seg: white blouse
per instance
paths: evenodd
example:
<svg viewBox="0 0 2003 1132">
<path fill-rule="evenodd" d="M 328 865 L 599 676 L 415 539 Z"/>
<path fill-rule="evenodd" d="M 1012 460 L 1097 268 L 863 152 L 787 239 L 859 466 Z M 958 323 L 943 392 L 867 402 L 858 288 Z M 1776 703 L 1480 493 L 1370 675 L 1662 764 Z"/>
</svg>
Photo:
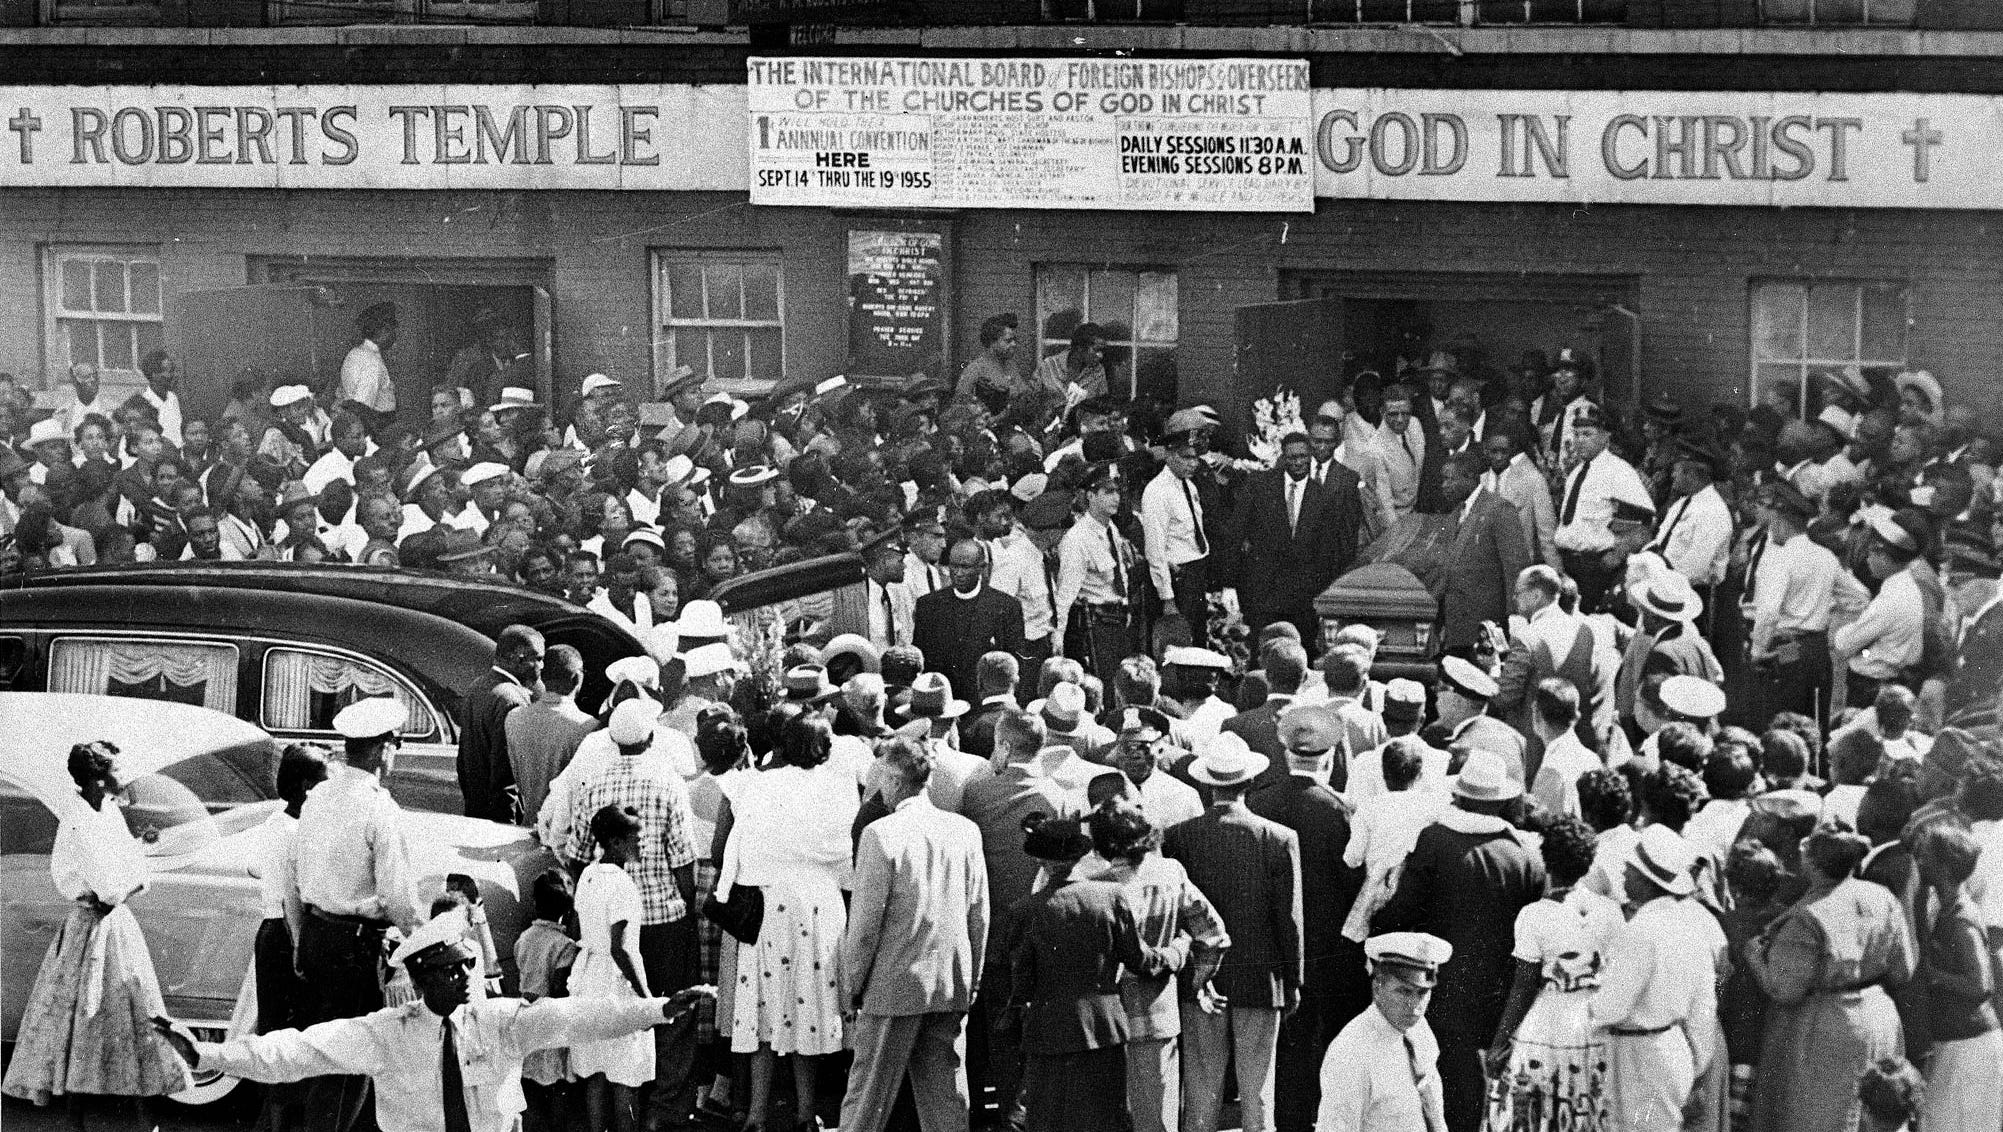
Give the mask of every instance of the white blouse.
<svg viewBox="0 0 2003 1132">
<path fill-rule="evenodd" d="M 76 900 L 89 893 L 105 904 L 118 905 L 147 887 L 147 873 L 143 850 L 126 825 L 121 808 L 112 798 L 105 798 L 100 808 L 94 809 L 79 797 L 61 820 L 51 855 L 50 866 L 55 887 L 65 899 Z"/>
</svg>

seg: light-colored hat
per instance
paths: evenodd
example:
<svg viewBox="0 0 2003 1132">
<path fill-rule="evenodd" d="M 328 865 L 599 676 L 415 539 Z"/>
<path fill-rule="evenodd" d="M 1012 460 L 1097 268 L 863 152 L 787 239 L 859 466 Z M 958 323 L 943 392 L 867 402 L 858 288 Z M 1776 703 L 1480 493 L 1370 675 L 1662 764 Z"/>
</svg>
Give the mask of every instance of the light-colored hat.
<svg viewBox="0 0 2003 1132">
<path fill-rule="evenodd" d="M 1297 752 L 1319 756 L 1336 749 L 1342 741 L 1343 731 L 1341 722 L 1334 712 L 1323 705 L 1291 705 L 1279 715 L 1276 725 L 1278 739 L 1290 755 Z"/>
<path fill-rule="evenodd" d="M 1446 688 L 1469 698 L 1486 701 L 1498 694 L 1499 686 L 1494 679 L 1471 662 L 1460 657 L 1448 655 L 1441 661 L 1440 674 Z"/>
<path fill-rule="evenodd" d="M 439 914 L 412 931 L 391 954 L 389 962 L 393 965 L 405 965 L 439 948 L 457 945 L 463 946 L 468 929 L 468 916 L 463 908 L 455 906 Z"/>
<path fill-rule="evenodd" d="M 1923 549 L 1923 538 L 1919 536 L 1906 524 L 1899 521 L 1897 513 L 1893 512 L 1873 517 L 1868 523 L 1876 536 L 1893 546 L 1908 553 L 1917 554 Z"/>
<path fill-rule="evenodd" d="M 49 418 L 36 422 L 31 428 L 25 443 L 30 448 L 46 443 L 61 441 L 67 441 L 69 437 L 59 420 Z"/>
<path fill-rule="evenodd" d="M 676 454 L 663 463 L 661 472 L 663 488 L 695 487 L 706 481 L 710 475 L 709 468 L 697 466 L 687 454 Z"/>
<path fill-rule="evenodd" d="M 269 402 L 274 408 L 282 408 L 312 398 L 311 390 L 306 385 L 296 384 L 280 386 L 274 389 L 270 395 Z"/>
<path fill-rule="evenodd" d="M 1524 788 L 1511 777 L 1501 755 L 1491 751 L 1477 750 L 1469 755 L 1459 774 L 1452 779 L 1452 791 L 1455 796 L 1472 801 L 1499 802 L 1515 799 L 1522 795 Z"/>
<path fill-rule="evenodd" d="M 628 656 L 613 662 L 605 671 L 606 679 L 615 686 L 623 682 L 629 682 L 649 690 L 658 690 L 660 686 L 660 666 L 648 656 Z"/>
<path fill-rule="evenodd" d="M 684 387 L 693 384 L 700 385 L 705 379 L 697 375 L 693 367 L 686 364 L 680 364 L 662 385 L 659 396 L 664 399 L 670 397 Z"/>
<path fill-rule="evenodd" d="M 1249 784 L 1268 769 L 1271 761 L 1265 755 L 1252 751 L 1243 738 L 1233 732 L 1221 732 L 1205 745 L 1189 769 L 1191 777 L 1202 783 L 1213 786 L 1231 787 Z"/>
<path fill-rule="evenodd" d="M 515 411 L 537 407 L 534 390 L 521 387 L 506 387 L 501 392 L 499 401 L 489 407 L 489 412 L 497 413 L 507 411 Z"/>
<path fill-rule="evenodd" d="M 826 669 L 820 664 L 796 665 L 785 671 L 783 680 L 785 696 L 788 700 L 796 702 L 820 702 L 839 694 L 839 689 L 828 680 Z"/>
<path fill-rule="evenodd" d="M 1657 694 L 1664 708 L 1686 720 L 1707 720 L 1717 718 L 1724 710 L 1728 701 L 1725 692 L 1714 684 L 1699 677 L 1688 675 L 1676 675 L 1666 678 L 1659 687 Z"/>
<path fill-rule="evenodd" d="M 835 657 L 852 656 L 861 661 L 863 673 L 875 673 L 880 671 L 881 661 L 880 650 L 866 637 L 852 633 L 843 633 L 832 638 L 822 651 L 822 663 L 831 667 Z"/>
<path fill-rule="evenodd" d="M 685 604 L 676 623 L 678 632 L 683 639 L 725 637 L 730 633 L 719 604 L 708 599 L 696 599 Z"/>
<path fill-rule="evenodd" d="M 1385 717 L 1395 719 L 1415 719 L 1424 714 L 1426 702 L 1426 688 L 1417 681 L 1405 678 L 1398 678 L 1387 682 L 1383 712 Z"/>
<path fill-rule="evenodd" d="M 317 503 L 319 496 L 302 480 L 290 480 L 281 485 L 276 506 L 280 514 L 302 503 Z"/>
<path fill-rule="evenodd" d="M 601 389 L 623 387 L 623 382 L 601 373 L 593 373 L 586 376 L 581 383 L 581 395 L 587 396 Z"/>
<path fill-rule="evenodd" d="M 819 397 L 827 396 L 848 387 L 849 383 L 845 376 L 837 374 L 815 384 L 812 396 Z"/>
<path fill-rule="evenodd" d="M 661 712 L 660 705 L 645 696 L 622 701 L 613 711 L 608 728 L 610 738 L 615 744 L 624 745 L 636 744 L 650 739 Z"/>
<path fill-rule="evenodd" d="M 443 470 L 440 466 L 425 459 L 420 459 L 414 463 L 403 493 L 406 498 L 412 497 L 423 483 Z"/>
<path fill-rule="evenodd" d="M 698 679 L 729 671 L 738 671 L 741 667 L 727 643 L 718 642 L 697 647 L 682 654 L 687 679 Z"/>
<path fill-rule="evenodd" d="M 461 483 L 468 487 L 509 474 L 509 469 L 506 465 L 495 462 L 481 462 L 473 465 L 461 474 Z"/>
<path fill-rule="evenodd" d="M 442 530 L 442 541 L 435 555 L 437 562 L 456 562 L 483 557 L 493 554 L 496 548 L 485 544 L 480 534 L 468 529 L 445 527 L 441 526 L 435 530 Z"/>
<path fill-rule="evenodd" d="M 1902 392 L 1909 388 L 1917 389 L 1927 398 L 1930 406 L 1936 411 L 1942 407 L 1944 397 L 1941 385 L 1927 370 L 1902 371 L 1893 378 L 1895 387 Z"/>
<path fill-rule="evenodd" d="M 402 702 L 393 697 L 374 697 L 357 700 L 336 714 L 332 721 L 333 729 L 344 738 L 358 740 L 373 739 L 395 733 L 404 726 L 408 718 L 408 710 Z"/>
<path fill-rule="evenodd" d="M 1453 947 L 1449 942 L 1433 935 L 1419 932 L 1393 932 L 1372 937 L 1365 941 L 1366 958 L 1371 964 L 1395 967 L 1419 976 L 1414 982 L 1429 986 L 1437 982 L 1439 968 L 1452 959 Z"/>
<path fill-rule="evenodd" d="M 644 636 L 644 644 L 650 656 L 658 663 L 664 664 L 675 658 L 679 650 L 679 635 L 674 622 L 664 622 L 652 626 Z"/>
<path fill-rule="evenodd" d="M 730 406 L 730 421 L 735 421 L 743 418 L 749 411 L 749 404 L 739 400 L 726 392 L 719 392 L 704 400 L 702 407 L 706 408 L 711 405 L 721 404 Z"/>
<path fill-rule="evenodd" d="M 970 709 L 967 701 L 954 698 L 949 678 L 937 672 L 923 672 L 912 682 L 906 713 L 913 718 L 950 719 L 963 715 Z"/>
<path fill-rule="evenodd" d="M 661 535 L 651 527 L 642 527 L 632 530 L 622 542 L 621 547 L 629 547 L 637 543 L 647 544 L 665 553 L 666 547 Z"/>
<path fill-rule="evenodd" d="M 1167 737 L 1171 731 L 1172 725 L 1167 716 L 1157 709 L 1141 706 L 1127 706 L 1122 709 L 1117 730 L 1121 739 L 1138 739 L 1151 742 Z"/>
<path fill-rule="evenodd" d="M 1628 854 L 1627 863 L 1637 869 L 1652 882 L 1673 896 L 1688 896 L 1695 892 L 1693 869 L 1697 859 L 1693 847 L 1681 835 L 1662 825 L 1650 825 L 1644 828 Z"/>
<path fill-rule="evenodd" d="M 1816 423 L 1826 426 L 1846 440 L 1854 436 L 1857 416 L 1835 405 L 1826 405 L 1816 417 Z"/>
<path fill-rule="evenodd" d="M 1047 697 L 1037 702 L 1036 709 L 1052 730 L 1068 732 L 1076 728 L 1083 717 L 1087 701 L 1084 691 L 1079 685 L 1066 681 L 1061 681 L 1053 685 Z"/>
<path fill-rule="evenodd" d="M 1048 476 L 1040 471 L 1023 475 L 1010 489 L 1011 496 L 1021 503 L 1028 504 L 1044 494 L 1048 487 Z"/>
<path fill-rule="evenodd" d="M 733 471 L 729 478 L 730 485 L 742 487 L 757 487 L 776 480 L 780 474 L 777 469 L 765 464 L 755 464 Z"/>
<path fill-rule="evenodd" d="M 1171 666 L 1217 669 L 1228 671 L 1232 665 L 1229 658 L 1213 650 L 1188 646 L 1171 646 L 1164 651 L 1163 664 Z"/>
<path fill-rule="evenodd" d="M 1687 623 L 1696 621 L 1702 615 L 1703 605 L 1701 597 L 1689 581 L 1681 574 L 1672 570 L 1652 571 L 1643 581 L 1629 588 L 1629 597 L 1638 608 L 1672 621 Z"/>
</svg>

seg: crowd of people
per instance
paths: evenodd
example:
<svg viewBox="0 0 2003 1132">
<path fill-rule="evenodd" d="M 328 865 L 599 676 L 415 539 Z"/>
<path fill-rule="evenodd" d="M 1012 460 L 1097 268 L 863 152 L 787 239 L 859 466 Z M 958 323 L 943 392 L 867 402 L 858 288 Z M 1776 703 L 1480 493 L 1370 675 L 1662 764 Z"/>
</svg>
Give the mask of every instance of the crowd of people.
<svg viewBox="0 0 2003 1132">
<path fill-rule="evenodd" d="M 55 858 L 58 885 L 80 908 L 49 953 L 5 1088 L 12 1095 L 163 1092 L 184 1065 L 311 1086 L 272 1119 L 349 1132 L 372 1080 L 383 1130 L 559 1129 L 816 1128 L 839 1090 L 839 1128 L 1070 1130 L 1336 1132 L 2003 1130 L 2003 764 L 1995 445 L 1929 373 L 1834 371 L 1762 390 L 1757 406 L 1616 405 L 1569 350 L 1492 375 L 1466 352 L 1436 351 L 1342 378 L 1340 396 L 1246 432 L 1208 406 L 1122 401 L 1096 326 L 1031 369 L 1018 358 L 1014 317 L 988 319 L 964 380 L 865 390 L 840 379 L 781 384 L 757 410 L 681 371 L 641 403 L 617 379 L 591 374 L 558 417 L 524 388 L 438 389 L 422 430 L 383 397 L 395 313 L 372 309 L 328 415 L 302 384 L 242 393 L 216 422 L 182 418 L 171 358 L 148 358 L 149 390 L 106 412 L 90 372 L 73 373 L 77 405 L 40 421 L 5 415 L 21 451 L 0 447 L 10 569 L 56 569 L 95 560 L 263 558 L 498 574 L 620 620 L 649 648 L 604 672 L 611 695 L 582 706 L 583 659 L 522 626 L 500 634 L 491 675 L 465 694 L 458 763 L 466 813 L 529 826 L 562 864 L 534 885 L 535 925 L 513 945 L 520 998 L 501 998 L 477 887 L 416 890 L 381 782 L 402 709 L 365 698 L 340 713 L 343 751 L 289 750 L 278 777 L 290 816 L 259 939 L 262 1036 L 209 1045 L 160 1022 L 157 987 L 128 979 L 113 1016 L 99 1012 L 89 941 L 108 935 L 115 971 L 148 966 L 122 903 L 136 883 L 115 852 Z M 768 634 L 731 622 L 709 593 L 736 573 L 840 552 L 861 557 L 864 582 L 790 607 Z M 1386 564 L 1438 607 L 1413 639 L 1316 601 L 1358 567 Z M 76 837 L 100 830 L 119 784 L 107 752 L 78 748 Z"/>
</svg>

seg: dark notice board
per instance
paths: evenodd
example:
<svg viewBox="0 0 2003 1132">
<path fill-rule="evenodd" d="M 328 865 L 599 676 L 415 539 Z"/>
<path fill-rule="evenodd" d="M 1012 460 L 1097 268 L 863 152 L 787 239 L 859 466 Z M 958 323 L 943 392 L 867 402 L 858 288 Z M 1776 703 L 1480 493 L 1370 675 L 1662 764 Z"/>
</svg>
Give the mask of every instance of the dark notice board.
<svg viewBox="0 0 2003 1132">
<path fill-rule="evenodd" d="M 905 380 L 916 374 L 945 376 L 950 292 L 948 240 L 944 227 L 890 224 L 881 226 L 852 226 L 848 231 L 848 374 L 852 377 Z"/>
</svg>

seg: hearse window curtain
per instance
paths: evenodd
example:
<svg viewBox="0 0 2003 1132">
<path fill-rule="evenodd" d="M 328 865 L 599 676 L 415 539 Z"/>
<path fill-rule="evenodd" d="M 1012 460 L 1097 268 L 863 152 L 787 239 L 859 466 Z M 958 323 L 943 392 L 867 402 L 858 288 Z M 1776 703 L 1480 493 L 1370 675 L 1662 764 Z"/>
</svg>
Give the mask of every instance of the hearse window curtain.
<svg viewBox="0 0 2003 1132">
<path fill-rule="evenodd" d="M 391 695 L 406 707 L 408 718 L 404 735 L 426 735 L 431 731 L 431 714 L 400 683 L 379 670 L 346 659 L 275 647 L 267 653 L 263 713 L 266 727 L 276 730 L 330 730 L 332 715 L 358 699 Z"/>
<path fill-rule="evenodd" d="M 237 690 L 237 651 L 231 646 L 180 642 L 66 638 L 57 640 L 52 650 L 49 683 L 50 691 L 127 696 L 190 703 L 234 715 Z"/>
</svg>

